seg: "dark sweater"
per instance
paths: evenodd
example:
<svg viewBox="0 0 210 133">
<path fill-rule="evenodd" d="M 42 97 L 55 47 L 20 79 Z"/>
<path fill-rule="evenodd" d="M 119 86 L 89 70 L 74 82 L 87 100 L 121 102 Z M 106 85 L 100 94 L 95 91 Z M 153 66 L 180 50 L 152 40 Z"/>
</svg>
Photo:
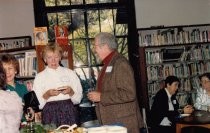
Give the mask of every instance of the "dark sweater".
<svg viewBox="0 0 210 133">
<path fill-rule="evenodd" d="M 179 114 L 177 110 L 178 110 L 179 106 L 179 104 L 177 100 L 175 95 L 172 95 L 171 100 L 172 104 L 174 108 L 174 111 L 169 111 L 169 104 L 168 106 L 169 99 L 167 95 L 167 93 L 165 89 L 162 89 L 158 91 L 154 98 L 154 100 L 151 110 L 151 127 L 158 127 L 163 119 L 164 117 L 168 117 L 168 119 L 172 122 L 172 126 L 175 126 L 175 120 Z"/>
</svg>

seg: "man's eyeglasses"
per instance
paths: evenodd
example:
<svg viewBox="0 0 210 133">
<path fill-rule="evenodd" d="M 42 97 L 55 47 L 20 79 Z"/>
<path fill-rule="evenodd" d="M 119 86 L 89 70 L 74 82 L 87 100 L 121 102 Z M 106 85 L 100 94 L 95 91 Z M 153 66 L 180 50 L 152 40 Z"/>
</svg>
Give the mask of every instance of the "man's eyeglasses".
<svg viewBox="0 0 210 133">
<path fill-rule="evenodd" d="M 100 46 L 95 44 L 94 43 L 93 48 L 94 48 L 98 46 Z"/>
</svg>

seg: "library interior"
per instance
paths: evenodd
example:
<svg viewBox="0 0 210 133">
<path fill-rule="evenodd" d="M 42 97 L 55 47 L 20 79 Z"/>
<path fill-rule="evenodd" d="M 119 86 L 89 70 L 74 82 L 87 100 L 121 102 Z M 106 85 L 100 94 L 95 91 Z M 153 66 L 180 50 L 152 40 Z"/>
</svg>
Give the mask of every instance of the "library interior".
<svg viewBox="0 0 210 133">
<path fill-rule="evenodd" d="M 0 132 L 15 133 L 112 133 L 160 133 L 164 132 L 177 133 L 195 133 L 199 132 L 206 133 L 210 132 L 210 4 L 210 0 L 136 0 L 10 0 L 0 2 L 0 9 L 0 70 L 0 104 L 3 104 L 0 108 Z"/>
</svg>

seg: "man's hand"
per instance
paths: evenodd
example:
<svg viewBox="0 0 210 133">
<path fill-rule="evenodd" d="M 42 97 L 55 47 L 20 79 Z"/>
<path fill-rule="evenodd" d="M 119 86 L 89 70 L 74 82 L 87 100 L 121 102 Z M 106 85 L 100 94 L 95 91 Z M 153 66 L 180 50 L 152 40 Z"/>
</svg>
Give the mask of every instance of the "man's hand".
<svg viewBox="0 0 210 133">
<path fill-rule="evenodd" d="M 190 114 L 194 111 L 194 110 L 193 106 L 189 105 L 186 105 L 183 110 L 185 112 L 183 113 Z"/>
<path fill-rule="evenodd" d="M 101 93 L 96 91 L 92 91 L 87 94 L 89 100 L 91 100 L 93 102 L 100 102 Z"/>
</svg>

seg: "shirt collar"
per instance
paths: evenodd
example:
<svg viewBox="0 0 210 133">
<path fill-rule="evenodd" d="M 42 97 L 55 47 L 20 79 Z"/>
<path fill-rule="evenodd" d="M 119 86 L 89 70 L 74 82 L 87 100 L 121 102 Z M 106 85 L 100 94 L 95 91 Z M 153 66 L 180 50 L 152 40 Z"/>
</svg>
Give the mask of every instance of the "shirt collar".
<svg viewBox="0 0 210 133">
<path fill-rule="evenodd" d="M 15 79 L 14 84 L 14 86 L 10 85 L 11 84 L 6 84 L 6 87 L 12 88 L 16 88 L 16 87 L 18 83 Z"/>
<path fill-rule="evenodd" d="M 169 99 L 171 99 L 172 96 L 166 88 L 165 89 L 165 90 Z"/>
<path fill-rule="evenodd" d="M 49 68 L 48 66 L 46 67 L 47 71 L 56 72 L 54 71 L 59 71 L 61 68 L 61 66 L 58 66 L 57 69 L 55 69 Z"/>
</svg>

